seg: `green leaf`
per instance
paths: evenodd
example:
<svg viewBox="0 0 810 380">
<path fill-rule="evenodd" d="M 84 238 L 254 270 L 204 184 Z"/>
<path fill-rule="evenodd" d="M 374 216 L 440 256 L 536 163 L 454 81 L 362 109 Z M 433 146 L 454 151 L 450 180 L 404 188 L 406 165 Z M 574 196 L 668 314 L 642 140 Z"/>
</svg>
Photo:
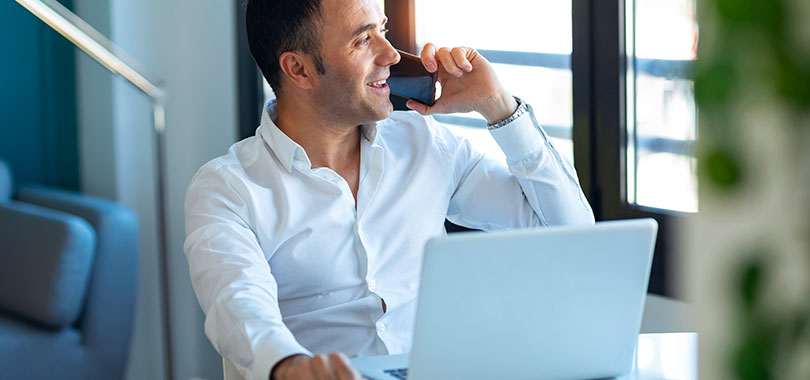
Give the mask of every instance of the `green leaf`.
<svg viewBox="0 0 810 380">
<path fill-rule="evenodd" d="M 776 88 L 776 92 L 782 96 L 787 102 L 806 112 L 809 105 L 810 107 L 810 68 L 802 68 L 786 62 L 778 67 L 774 84 Z"/>
<path fill-rule="evenodd" d="M 763 274 L 764 272 L 762 263 L 758 260 L 754 260 L 744 264 L 739 282 L 740 284 L 739 292 L 743 305 L 750 314 L 756 307 L 759 296 L 762 290 Z"/>
<path fill-rule="evenodd" d="M 742 172 L 739 160 L 731 151 L 718 148 L 708 153 L 698 161 L 701 169 L 702 176 L 717 188 L 729 190 L 738 186 L 741 182 Z"/>
<path fill-rule="evenodd" d="M 737 346 L 737 350 L 732 354 L 734 371 L 741 380 L 769 380 L 773 365 L 775 336 L 768 333 L 769 329 L 764 326 L 760 326 L 751 330 L 744 331 L 740 342 Z"/>
<path fill-rule="evenodd" d="M 729 103 L 737 89 L 738 74 L 735 67 L 729 62 L 725 60 L 718 60 L 713 62 L 708 62 L 705 64 L 698 63 L 695 75 L 695 98 L 699 106 L 706 108 L 722 107 Z"/>
<path fill-rule="evenodd" d="M 786 20 L 786 8 L 784 0 L 771 0 L 767 1 L 759 0 L 715 0 L 716 9 L 721 21 L 729 28 L 754 28 L 774 37 L 779 37 L 783 35 L 784 27 Z"/>
</svg>

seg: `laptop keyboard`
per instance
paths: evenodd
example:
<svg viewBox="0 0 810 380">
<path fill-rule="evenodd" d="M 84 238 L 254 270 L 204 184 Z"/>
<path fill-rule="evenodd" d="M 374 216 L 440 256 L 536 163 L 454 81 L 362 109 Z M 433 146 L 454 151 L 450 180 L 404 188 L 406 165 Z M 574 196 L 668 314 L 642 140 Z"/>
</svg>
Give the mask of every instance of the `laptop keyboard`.
<svg viewBox="0 0 810 380">
<path fill-rule="evenodd" d="M 406 368 L 400 368 L 398 369 L 394 369 L 384 370 L 383 372 L 392 376 L 398 379 L 405 380 L 406 380 L 407 376 L 408 369 Z"/>
</svg>

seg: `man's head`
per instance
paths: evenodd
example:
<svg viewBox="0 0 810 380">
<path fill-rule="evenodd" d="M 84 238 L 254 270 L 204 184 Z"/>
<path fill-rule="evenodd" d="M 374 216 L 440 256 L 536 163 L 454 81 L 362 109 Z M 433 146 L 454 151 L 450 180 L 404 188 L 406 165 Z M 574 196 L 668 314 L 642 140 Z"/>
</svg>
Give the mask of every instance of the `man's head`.
<svg viewBox="0 0 810 380">
<path fill-rule="evenodd" d="M 343 124 L 360 124 L 383 119 L 389 115 L 393 108 L 388 98 L 390 92 L 386 84 L 380 85 L 389 75 L 389 67 L 399 61 L 399 55 L 385 38 L 385 17 L 377 0 L 249 0 L 247 11 L 247 23 L 249 43 L 252 53 L 264 75 L 280 99 L 286 97 L 289 102 L 305 103 L 332 122 Z"/>
<path fill-rule="evenodd" d="M 319 73 L 323 74 L 325 70 L 323 64 L 320 51 L 321 7 L 321 0 L 248 0 L 246 12 L 246 25 L 249 48 L 253 57 L 266 80 L 277 94 L 281 93 L 281 78 L 282 72 L 279 65 L 279 57 L 283 52 L 296 51 L 310 55 Z"/>
</svg>

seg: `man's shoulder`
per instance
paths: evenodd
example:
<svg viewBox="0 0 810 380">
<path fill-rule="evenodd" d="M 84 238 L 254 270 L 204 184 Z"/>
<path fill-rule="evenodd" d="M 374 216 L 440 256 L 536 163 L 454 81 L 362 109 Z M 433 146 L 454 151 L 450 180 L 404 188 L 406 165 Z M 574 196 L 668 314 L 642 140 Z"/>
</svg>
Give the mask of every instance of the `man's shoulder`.
<svg viewBox="0 0 810 380">
<path fill-rule="evenodd" d="M 214 158 L 202 165 L 191 180 L 188 190 L 205 185 L 228 185 L 225 187 L 234 187 L 237 183 L 249 180 L 251 167 L 257 165 L 257 159 L 262 155 L 257 151 L 262 149 L 263 145 L 259 137 L 253 136 L 237 142 L 231 145 L 225 154 Z"/>
<path fill-rule="evenodd" d="M 237 142 L 231 145 L 228 149 L 225 154 L 221 155 L 210 160 L 201 166 L 197 173 L 222 173 L 236 171 L 240 171 L 244 169 L 242 157 L 240 157 L 247 146 L 249 146 L 256 137 L 255 136 Z"/>
</svg>

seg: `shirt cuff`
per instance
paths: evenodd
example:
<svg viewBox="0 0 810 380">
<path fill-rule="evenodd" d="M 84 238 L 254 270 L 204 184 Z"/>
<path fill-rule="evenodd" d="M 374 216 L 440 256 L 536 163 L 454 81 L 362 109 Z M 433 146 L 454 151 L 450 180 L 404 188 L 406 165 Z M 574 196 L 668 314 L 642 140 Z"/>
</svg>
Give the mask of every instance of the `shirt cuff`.
<svg viewBox="0 0 810 380">
<path fill-rule="evenodd" d="M 299 344 L 290 333 L 282 333 L 282 335 L 258 344 L 254 351 L 254 360 L 250 370 L 250 376 L 245 376 L 246 378 L 263 380 L 268 379 L 272 368 L 283 359 L 292 355 L 301 354 L 312 356 L 311 352 Z"/>
<path fill-rule="evenodd" d="M 539 126 L 535 125 L 531 113 L 533 112 L 530 107 L 530 111 L 525 113 L 518 118 L 507 125 L 490 131 L 491 134 L 506 156 L 508 161 L 518 161 L 542 149 L 546 141 L 546 137 L 540 130 Z"/>
</svg>

